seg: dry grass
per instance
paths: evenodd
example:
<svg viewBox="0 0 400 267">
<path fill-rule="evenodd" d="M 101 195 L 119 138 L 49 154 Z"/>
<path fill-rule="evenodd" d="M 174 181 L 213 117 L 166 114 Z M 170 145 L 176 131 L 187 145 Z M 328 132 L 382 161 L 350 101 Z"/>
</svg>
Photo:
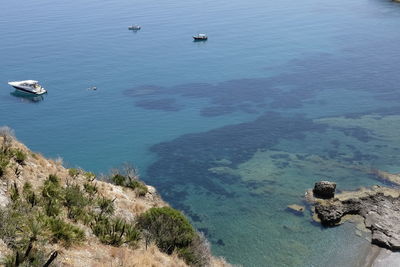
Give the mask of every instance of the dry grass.
<svg viewBox="0 0 400 267">
<path fill-rule="evenodd" d="M 213 257 L 211 260 L 211 266 L 214 267 L 231 267 L 234 266 L 230 264 L 222 257 Z"/>
<path fill-rule="evenodd" d="M 156 246 L 150 246 L 147 250 L 140 248 L 135 250 L 125 247 L 112 247 L 99 244 L 95 246 L 77 248 L 68 250 L 63 252 L 58 261 L 59 264 L 63 266 L 82 266 L 105 267 L 131 267 L 135 266 L 170 267 L 183 267 L 188 266 L 176 255 L 167 255 L 159 251 Z"/>
</svg>

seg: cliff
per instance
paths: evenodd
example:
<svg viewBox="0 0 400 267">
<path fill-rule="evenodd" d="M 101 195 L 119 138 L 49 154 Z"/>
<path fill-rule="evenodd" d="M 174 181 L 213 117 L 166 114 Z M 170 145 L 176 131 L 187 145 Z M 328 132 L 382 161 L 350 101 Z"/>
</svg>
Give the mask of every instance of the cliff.
<svg viewBox="0 0 400 267">
<path fill-rule="evenodd" d="M 139 180 L 132 168 L 110 175 L 115 184 L 96 179 L 95 175 L 79 169 L 68 169 L 62 166 L 62 160 L 51 160 L 31 151 L 16 139 L 8 128 L 2 127 L 0 132 L 0 260 L 7 266 L 187 266 L 230 266 L 221 258 L 211 256 L 209 245 L 203 236 L 196 232 L 181 213 L 171 208 L 162 200 L 153 187 L 146 185 Z"/>
</svg>

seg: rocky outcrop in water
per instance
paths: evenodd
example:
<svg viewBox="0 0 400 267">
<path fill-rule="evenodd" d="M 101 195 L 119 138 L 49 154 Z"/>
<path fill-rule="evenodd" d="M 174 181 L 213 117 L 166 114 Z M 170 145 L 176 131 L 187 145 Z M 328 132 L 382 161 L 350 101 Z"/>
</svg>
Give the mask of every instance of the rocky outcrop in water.
<svg viewBox="0 0 400 267">
<path fill-rule="evenodd" d="M 320 221 L 323 225 L 332 226 L 340 224 L 345 215 L 361 215 L 364 219 L 365 227 L 371 231 L 372 237 L 372 243 L 389 249 L 395 251 L 400 251 L 400 224 L 398 223 L 400 218 L 400 190 L 398 189 L 376 186 L 368 189 L 364 188 L 357 191 L 349 192 L 344 192 L 331 199 L 324 199 L 312 198 L 314 205 L 314 210 Z M 309 192 L 308 195 L 313 193 Z"/>
<path fill-rule="evenodd" d="M 315 197 L 326 199 L 333 198 L 335 193 L 336 185 L 337 184 L 332 182 L 326 181 L 322 181 L 315 183 L 315 185 L 313 191 Z"/>
</svg>

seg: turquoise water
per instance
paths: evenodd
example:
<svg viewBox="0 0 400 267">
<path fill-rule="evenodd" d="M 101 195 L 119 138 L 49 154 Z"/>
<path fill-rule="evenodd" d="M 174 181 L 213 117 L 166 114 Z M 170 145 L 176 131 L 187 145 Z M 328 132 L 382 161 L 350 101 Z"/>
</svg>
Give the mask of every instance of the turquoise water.
<svg viewBox="0 0 400 267">
<path fill-rule="evenodd" d="M 302 2 L 253 0 L 159 1 L 105 1 L 83 0 L 73 2 L 40 0 L 36 1 L 21 0 L 4 4 L 0 11 L 0 125 L 7 125 L 15 129 L 18 138 L 32 149 L 52 158 L 63 157 L 66 166 L 78 166 L 101 174 L 127 161 L 138 166 L 145 181 L 156 186 L 164 198 L 189 216 L 198 229 L 206 233 L 215 254 L 225 256 L 230 262 L 250 266 L 354 266 L 368 241 L 355 235 L 352 226 L 325 229 L 313 224 L 308 212 L 303 216 L 296 216 L 286 210 L 286 206 L 293 203 L 302 204 L 304 191 L 322 178 L 338 181 L 340 191 L 380 183 L 369 171 L 374 168 L 398 173 L 400 141 L 396 134 L 400 127 L 400 76 L 398 72 L 400 31 L 400 6 L 390 1 L 380 0 L 358 0 L 326 2 L 307 0 Z M 7 81 L 36 78 L 50 92 L 42 98 L 34 99 L 13 94 Z M 207 42 L 192 42 L 191 35 L 204 31 L 210 36 Z M 141 24 L 143 29 L 136 33 L 126 30 L 130 24 Z M 97 85 L 97 91 L 86 90 Z"/>
</svg>

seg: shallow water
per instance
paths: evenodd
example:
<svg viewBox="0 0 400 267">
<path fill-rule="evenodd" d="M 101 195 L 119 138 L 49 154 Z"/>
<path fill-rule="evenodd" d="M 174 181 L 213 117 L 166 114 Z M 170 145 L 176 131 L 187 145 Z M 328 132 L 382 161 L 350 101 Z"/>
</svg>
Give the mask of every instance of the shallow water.
<svg viewBox="0 0 400 267">
<path fill-rule="evenodd" d="M 156 186 L 165 199 L 188 215 L 199 230 L 204 231 L 212 243 L 214 254 L 225 256 L 230 262 L 250 266 L 355 266 L 359 254 L 368 243 L 364 238 L 356 236 L 352 225 L 329 229 L 313 224 L 309 212 L 302 216 L 296 216 L 286 210 L 286 206 L 295 203 L 302 204 L 305 189 L 321 178 L 337 181 L 341 190 L 381 183 L 371 173 L 371 169 L 400 172 L 399 156 L 400 98 L 398 64 L 400 57 L 399 44 L 400 5 L 382 0 L 367 1 L 359 0 L 324 2 L 309 0 L 298 3 L 290 1 L 176 1 L 104 1 L 84 0 L 73 2 L 39 0 L 34 2 L 23 0 L 7 3 L 0 11 L 0 104 L 0 124 L 14 128 L 19 139 L 33 149 L 51 157 L 62 157 L 67 166 L 77 166 L 100 173 L 129 160 L 138 166 L 145 181 Z M 38 79 L 49 92 L 42 98 L 28 98 L 12 93 L 6 82 L 20 79 Z M 191 35 L 205 31 L 210 37 L 207 42 L 192 42 Z M 126 28 L 132 24 L 141 24 L 143 29 L 135 33 Z M 97 85 L 98 91 L 86 90 Z"/>
</svg>

